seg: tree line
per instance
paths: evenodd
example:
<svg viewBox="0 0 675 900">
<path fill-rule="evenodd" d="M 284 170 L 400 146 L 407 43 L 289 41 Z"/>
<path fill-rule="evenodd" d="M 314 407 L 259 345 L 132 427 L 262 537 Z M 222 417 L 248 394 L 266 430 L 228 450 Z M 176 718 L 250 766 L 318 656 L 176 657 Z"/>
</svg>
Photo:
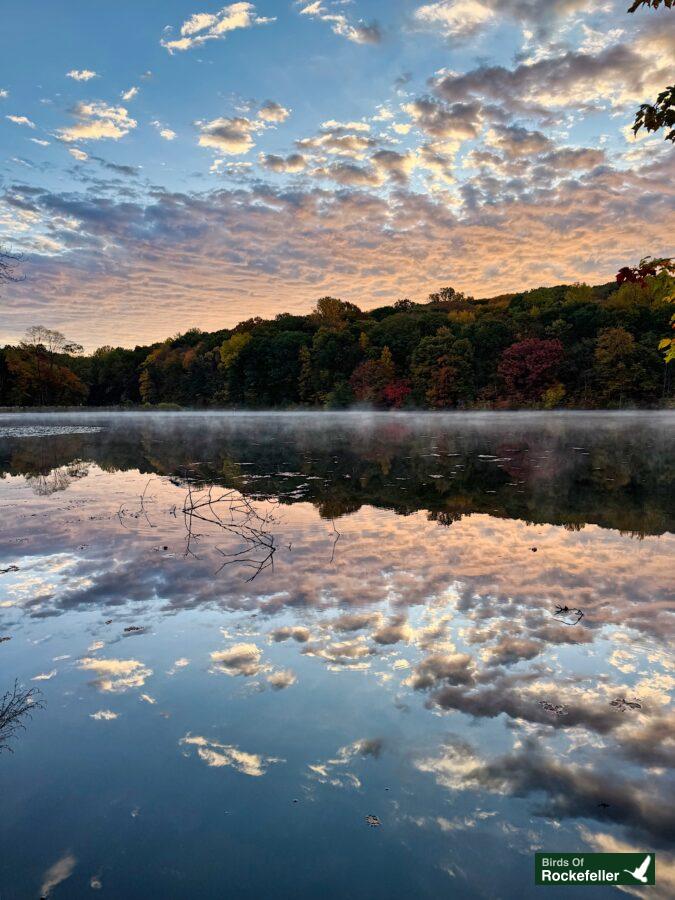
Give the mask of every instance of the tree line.
<svg viewBox="0 0 675 900">
<path fill-rule="evenodd" d="M 559 285 L 477 300 L 448 287 L 431 294 L 424 303 L 405 299 L 368 311 L 334 297 L 322 297 L 309 315 L 280 314 L 271 319 L 251 318 L 230 329 L 207 333 L 195 328 L 160 343 L 131 349 L 105 346 L 88 355 L 58 332 L 38 326 L 29 329 L 23 341 L 0 349 L 0 406 L 115 406 L 259 408 L 343 408 L 358 404 L 381 408 L 469 409 L 474 408 L 592 408 L 663 405 L 672 402 L 673 386 L 669 354 L 659 349 L 669 331 L 675 287 L 674 267 L 670 260 L 646 260 L 620 271 L 615 282 L 592 287 L 586 284 Z"/>
</svg>

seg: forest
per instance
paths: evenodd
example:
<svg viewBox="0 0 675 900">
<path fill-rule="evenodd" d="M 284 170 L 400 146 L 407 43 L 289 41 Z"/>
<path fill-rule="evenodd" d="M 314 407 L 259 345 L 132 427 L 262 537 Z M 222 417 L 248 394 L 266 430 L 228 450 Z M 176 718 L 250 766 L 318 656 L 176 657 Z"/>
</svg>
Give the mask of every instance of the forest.
<svg viewBox="0 0 675 900">
<path fill-rule="evenodd" d="M 0 348 L 0 407 L 60 406 L 178 408 L 347 408 L 353 406 L 387 409 L 525 409 L 654 407 L 673 404 L 671 328 L 675 282 L 673 261 L 645 259 L 637 266 L 623 268 L 612 282 L 595 286 L 580 283 L 541 288 L 478 300 L 446 286 L 422 303 L 404 299 L 365 312 L 353 303 L 327 296 L 319 299 L 309 315 L 278 314 L 274 319 L 251 318 L 231 328 L 208 333 L 195 328 L 159 343 L 131 348 L 104 346 L 89 354 L 59 332 L 35 325 L 20 343 Z"/>
</svg>

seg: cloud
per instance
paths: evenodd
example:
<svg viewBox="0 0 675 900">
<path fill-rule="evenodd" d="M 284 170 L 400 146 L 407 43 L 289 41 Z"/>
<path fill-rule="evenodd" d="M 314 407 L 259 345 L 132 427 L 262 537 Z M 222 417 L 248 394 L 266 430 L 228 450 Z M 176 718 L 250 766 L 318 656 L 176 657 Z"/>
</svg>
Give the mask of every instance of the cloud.
<svg viewBox="0 0 675 900">
<path fill-rule="evenodd" d="M 45 681 L 50 680 L 56 676 L 57 670 L 54 669 L 47 673 L 38 674 L 31 679 L 33 681 Z"/>
<path fill-rule="evenodd" d="M 466 38 L 471 37 L 483 29 L 485 25 L 492 22 L 496 17 L 494 10 L 480 0 L 445 0 L 445 2 L 438 2 L 421 5 L 414 13 L 414 19 L 420 26 L 425 27 L 438 31 L 446 37 L 453 38 Z"/>
<path fill-rule="evenodd" d="M 21 218 L 22 249 L 30 250 L 34 235 L 42 234 L 73 251 L 57 258 L 36 254 L 30 264 L 36 275 L 29 285 L 16 285 L 4 299 L 4 312 L 19 336 L 32 319 L 31 304 L 39 302 L 39 312 L 52 311 L 51 327 L 68 326 L 80 339 L 152 343 L 193 319 L 196 311 L 205 330 L 233 324 L 250 316 L 251 297 L 257 297 L 262 315 L 308 311 L 322 292 L 357 301 L 366 308 L 398 296 L 421 297 L 438 286 L 438 272 L 465 273 L 457 288 L 485 297 L 547 284 L 608 281 L 626 259 L 639 259 L 645 245 L 656 255 L 668 255 L 667 236 L 674 226 L 675 156 L 669 153 L 657 167 L 651 158 L 624 170 L 605 165 L 538 182 L 523 180 L 517 193 L 507 179 L 472 177 L 454 209 L 442 194 L 437 199 L 396 185 L 390 198 L 369 187 L 330 189 L 328 180 L 311 181 L 292 193 L 261 182 L 248 190 L 220 189 L 199 194 L 158 189 L 149 197 L 139 191 L 122 199 L 37 188 L 29 197 L 31 218 Z M 435 151 L 432 141 L 415 150 L 415 168 L 424 166 L 449 188 L 457 172 L 451 156 Z M 366 165 L 366 179 L 382 184 L 395 159 L 378 158 Z M 24 201 L 21 188 L 8 187 L 0 205 L 15 220 Z M 189 253 L 190 266 L 175 268 L 168 264 L 171 248 Z M 306 150 L 307 171 L 326 167 L 333 155 L 324 150 L 326 163 L 313 162 L 314 150 Z M 171 281 L 171 308 L 162 305 L 157 298 L 168 277 Z M 130 299 L 123 318 L 114 320 L 121 289 Z M 366 159 L 382 148 L 349 146 Z M 518 254 L 503 237 L 505 233 L 518 236 Z M 104 324 L 94 327 L 92 317 L 108 309 Z M 549 159 L 549 167 L 569 159 L 568 154 Z M 77 234 L 63 225 L 73 219 L 79 223 Z M 651 215 L 644 218 L 644 197 L 649 197 Z M 102 248 L 113 266 L 102 266 Z M 492 249 L 488 257 L 480 249 L 488 243 Z M 337 175 L 354 179 L 353 171 Z M 566 600 L 555 587 L 555 599 Z M 379 162 L 379 178 L 372 175 Z"/>
<path fill-rule="evenodd" d="M 196 735 L 194 736 L 189 733 L 178 742 L 180 746 L 196 747 L 198 756 L 209 766 L 214 768 L 231 767 L 240 773 L 252 777 L 260 777 L 265 775 L 270 765 L 283 762 L 284 760 L 259 754 L 254 754 L 243 751 L 232 745 L 228 745 Z"/>
<path fill-rule="evenodd" d="M 99 721 L 110 721 L 114 720 L 118 718 L 118 714 L 109 710 L 100 710 L 93 714 L 90 714 L 90 718 Z"/>
<path fill-rule="evenodd" d="M 479 134 L 482 124 L 482 108 L 478 102 L 458 102 L 449 106 L 431 97 L 422 97 L 404 105 L 403 109 L 412 119 L 416 127 L 423 131 L 436 141 L 436 146 L 455 148 L 464 141 L 474 138 Z"/>
<path fill-rule="evenodd" d="M 421 771 L 433 774 L 438 784 L 453 790 L 475 790 L 522 798 L 540 796 L 544 798 L 534 813 L 553 819 L 591 819 L 623 825 L 632 834 L 648 838 L 658 847 L 671 845 L 675 837 L 675 805 L 662 795 L 664 786 L 650 778 L 639 781 L 625 779 L 615 772 L 583 765 L 545 753 L 534 739 L 526 739 L 521 747 L 493 760 L 483 760 L 469 743 L 457 739 L 448 739 L 441 755 L 417 760 L 416 767 Z"/>
<path fill-rule="evenodd" d="M 129 117 L 127 109 L 121 106 L 114 107 L 108 105 L 101 101 L 79 102 L 72 111 L 77 123 L 67 128 L 59 129 L 57 133 L 61 140 L 68 142 L 96 140 L 107 139 L 118 140 L 125 136 L 137 126 L 137 122 Z"/>
<path fill-rule="evenodd" d="M 92 79 L 99 77 L 96 72 L 86 69 L 79 70 L 73 69 L 66 73 L 66 77 L 67 77 L 80 82 L 86 82 Z"/>
<path fill-rule="evenodd" d="M 376 187 L 383 183 L 382 175 L 375 169 L 368 167 L 362 167 L 352 163 L 342 162 L 337 162 L 313 169 L 311 173 L 312 177 L 332 180 L 338 184 L 349 187 Z"/>
<path fill-rule="evenodd" d="M 127 90 L 121 93 L 121 98 L 126 102 L 130 101 L 136 97 L 139 92 L 139 87 L 133 86 Z"/>
<path fill-rule="evenodd" d="M 221 117 L 207 122 L 198 122 L 199 134 L 198 142 L 200 146 L 210 148 L 227 155 L 243 155 L 256 146 L 252 136 L 265 128 L 263 123 L 243 117 L 237 117 L 231 118 Z"/>
<path fill-rule="evenodd" d="M 297 682 L 297 678 L 294 672 L 289 669 L 277 671 L 267 676 L 267 681 L 274 690 L 282 690 L 296 683 Z"/>
<path fill-rule="evenodd" d="M 48 141 L 36 138 L 30 138 L 30 141 L 35 144 L 43 147 L 51 145 L 49 141 Z"/>
<path fill-rule="evenodd" d="M 169 128 L 165 126 L 158 120 L 153 120 L 151 123 L 157 130 L 160 136 L 165 140 L 169 141 L 173 141 L 176 137 L 176 132 Z"/>
<path fill-rule="evenodd" d="M 410 641 L 413 635 L 413 633 L 407 621 L 405 614 L 401 614 L 391 618 L 389 622 L 382 624 L 372 635 L 372 639 L 378 644 L 385 646 L 393 645 L 403 641 Z"/>
<path fill-rule="evenodd" d="M 439 2 L 425 3 L 414 12 L 413 19 L 418 27 L 439 32 L 445 37 L 453 41 L 462 41 L 479 35 L 507 19 L 519 24 L 539 40 L 544 40 L 561 20 L 584 10 L 593 11 L 596 5 L 595 0 L 546 0 L 546 4 L 538 0 L 483 0 L 439 0 Z"/>
<path fill-rule="evenodd" d="M 67 853 L 49 868 L 44 874 L 40 891 L 40 896 L 46 898 L 50 896 L 52 889 L 70 877 L 76 866 L 77 860 L 71 853 Z"/>
<path fill-rule="evenodd" d="M 346 770 L 357 758 L 366 758 L 379 759 L 385 742 L 380 738 L 371 739 L 361 739 L 340 748 L 334 757 L 325 761 L 308 765 L 311 779 L 336 787 L 348 787 L 361 788 L 361 782 L 357 775 Z"/>
<path fill-rule="evenodd" d="M 80 669 L 93 672 L 97 677 L 95 683 L 100 691 L 115 693 L 124 692 L 132 688 L 142 687 L 145 683 L 146 679 L 152 675 L 152 670 L 137 660 L 130 659 L 126 660 L 117 659 L 83 658 L 78 665 Z"/>
<path fill-rule="evenodd" d="M 298 139 L 295 144 L 302 152 L 320 155 L 324 154 L 347 157 L 355 159 L 363 159 L 368 151 L 377 147 L 377 141 L 365 133 L 370 129 L 362 126 L 366 123 L 341 123 L 333 121 L 324 123 L 318 134 L 312 137 Z"/>
<path fill-rule="evenodd" d="M 470 684 L 474 681 L 473 662 L 472 658 L 469 654 L 446 653 L 442 654 L 432 654 L 417 664 L 407 682 L 414 690 L 425 690 L 443 683 L 454 685 L 465 685 Z"/>
<path fill-rule="evenodd" d="M 670 61 L 675 50 L 675 32 L 664 29 L 662 33 L 647 32 L 639 35 L 629 44 L 615 44 L 596 54 L 570 50 L 560 55 L 518 65 L 511 69 L 501 66 L 481 66 L 463 73 L 444 73 L 433 79 L 432 86 L 438 96 L 452 103 L 466 102 L 480 98 L 493 100 L 509 112 L 537 117 L 544 121 L 552 121 L 556 110 L 571 108 L 578 112 L 596 110 L 602 106 L 618 108 L 651 97 L 668 78 Z"/>
<path fill-rule="evenodd" d="M 265 154 L 261 153 L 259 157 L 260 164 L 265 168 L 279 174 L 285 173 L 292 174 L 296 174 L 307 168 L 307 160 L 302 154 L 294 153 L 285 157 L 272 154 Z"/>
<path fill-rule="evenodd" d="M 68 152 L 77 160 L 81 162 L 89 159 L 89 155 L 84 151 L 78 148 L 70 147 L 72 148 L 68 148 Z"/>
<path fill-rule="evenodd" d="M 215 651 L 210 654 L 214 667 L 214 671 L 219 671 L 231 676 L 250 676 L 258 674 L 261 669 L 260 660 L 262 652 L 254 643 L 238 643 L 227 650 Z"/>
<path fill-rule="evenodd" d="M 364 637 L 359 637 L 349 641 L 331 641 L 311 643 L 305 646 L 301 652 L 309 656 L 321 658 L 336 666 L 353 667 L 362 667 L 368 664 L 366 660 L 376 652 L 369 644 Z"/>
<path fill-rule="evenodd" d="M 0 100 L 3 99 L 7 99 L 9 96 L 9 91 L 5 89 L 0 89 Z"/>
<path fill-rule="evenodd" d="M 290 110 L 285 108 L 275 101 L 268 101 L 263 104 L 258 112 L 258 117 L 264 121 L 268 122 L 281 123 L 285 121 L 290 115 Z"/>
<path fill-rule="evenodd" d="M 255 5 L 249 2 L 238 2 L 224 7 L 215 14 L 203 13 L 196 13 L 183 23 L 180 30 L 181 38 L 164 38 L 159 42 L 172 54 L 177 51 L 184 51 L 203 44 L 210 40 L 222 39 L 231 31 L 274 22 L 276 18 L 271 18 L 258 16 Z"/>
<path fill-rule="evenodd" d="M 486 144 L 493 147 L 503 154 L 508 159 L 535 156 L 553 148 L 553 142 L 545 135 L 538 131 L 530 131 L 525 128 L 515 125 L 495 125 L 488 133 L 486 137 Z"/>
<path fill-rule="evenodd" d="M 301 626 L 283 626 L 272 630 L 270 637 L 275 642 L 282 642 L 290 638 L 299 643 L 306 643 L 310 638 L 311 634 L 308 628 Z"/>
<path fill-rule="evenodd" d="M 10 115 L 6 115 L 5 118 L 14 123 L 20 125 L 24 125 L 32 129 L 35 129 L 35 124 L 30 119 L 25 116 Z"/>
<path fill-rule="evenodd" d="M 320 1 L 307 3 L 302 0 L 296 0 L 303 4 L 299 11 L 301 15 L 305 15 L 325 22 L 329 24 L 333 33 L 357 44 L 379 44 L 382 40 L 382 32 L 377 22 L 366 23 L 362 21 L 352 22 L 342 13 L 335 11 L 336 4 L 330 4 L 330 8 Z"/>
</svg>

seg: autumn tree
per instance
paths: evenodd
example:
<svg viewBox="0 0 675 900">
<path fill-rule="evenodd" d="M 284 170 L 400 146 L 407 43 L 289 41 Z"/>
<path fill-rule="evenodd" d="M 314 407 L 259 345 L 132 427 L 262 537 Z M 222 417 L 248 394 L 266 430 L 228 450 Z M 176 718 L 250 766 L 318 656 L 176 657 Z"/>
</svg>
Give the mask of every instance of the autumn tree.
<svg viewBox="0 0 675 900">
<path fill-rule="evenodd" d="M 634 337 L 626 329 L 618 327 L 603 329 L 599 334 L 595 351 L 595 366 L 597 377 L 597 395 L 599 400 L 604 403 L 622 402 L 631 398 L 639 368 L 639 358 Z"/>
<path fill-rule="evenodd" d="M 395 369 L 391 353 L 388 347 L 384 347 L 379 358 L 366 360 L 355 369 L 350 379 L 350 386 L 357 401 L 381 404 L 385 402 L 385 390 L 395 379 Z"/>
<path fill-rule="evenodd" d="M 653 104 L 642 104 L 636 113 L 633 127 L 633 131 L 636 135 L 643 128 L 648 132 L 656 132 L 666 128 L 665 139 L 675 143 L 675 85 L 671 85 L 661 91 Z M 675 6 L 675 0 L 635 0 L 627 11 L 632 14 L 643 7 L 657 9 L 662 6 L 672 10 Z"/>
<path fill-rule="evenodd" d="M 80 402 L 87 396 L 87 388 L 68 364 L 68 358 L 82 353 L 82 346 L 67 339 L 61 332 L 38 325 L 28 329 L 24 339 L 17 348 L 10 348 L 6 353 L 6 365 L 14 383 L 13 393 L 14 399 L 18 404 L 43 405 Z"/>
<path fill-rule="evenodd" d="M 557 373 L 563 358 L 563 344 L 558 340 L 544 340 L 536 338 L 529 338 L 511 345 L 503 352 L 498 367 L 498 373 L 504 383 L 507 400 L 522 403 L 540 402 L 544 394 L 555 382 Z"/>
<path fill-rule="evenodd" d="M 361 315 L 361 312 L 355 304 L 328 296 L 320 298 L 317 302 L 313 315 L 318 323 L 326 327 L 339 329 L 344 327 L 348 319 L 353 319 Z"/>
</svg>

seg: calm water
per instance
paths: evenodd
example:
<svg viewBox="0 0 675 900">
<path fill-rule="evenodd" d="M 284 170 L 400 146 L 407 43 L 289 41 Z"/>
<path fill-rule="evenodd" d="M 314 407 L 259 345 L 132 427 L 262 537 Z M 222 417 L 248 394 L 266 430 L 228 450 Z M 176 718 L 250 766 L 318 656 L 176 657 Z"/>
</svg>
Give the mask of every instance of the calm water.
<svg viewBox="0 0 675 900">
<path fill-rule="evenodd" d="M 675 703 L 673 558 L 675 545 L 675 413 L 630 415 L 172 415 L 0 416 L 0 638 L 0 694 L 15 683 L 40 689 L 43 705 L 0 756 L 0 898 L 40 897 L 187 898 L 521 898 L 534 896 L 533 851 L 657 850 L 657 883 L 649 897 L 675 895 Z M 575 887 L 568 894 L 577 898 L 619 896 L 614 889 Z"/>
</svg>

